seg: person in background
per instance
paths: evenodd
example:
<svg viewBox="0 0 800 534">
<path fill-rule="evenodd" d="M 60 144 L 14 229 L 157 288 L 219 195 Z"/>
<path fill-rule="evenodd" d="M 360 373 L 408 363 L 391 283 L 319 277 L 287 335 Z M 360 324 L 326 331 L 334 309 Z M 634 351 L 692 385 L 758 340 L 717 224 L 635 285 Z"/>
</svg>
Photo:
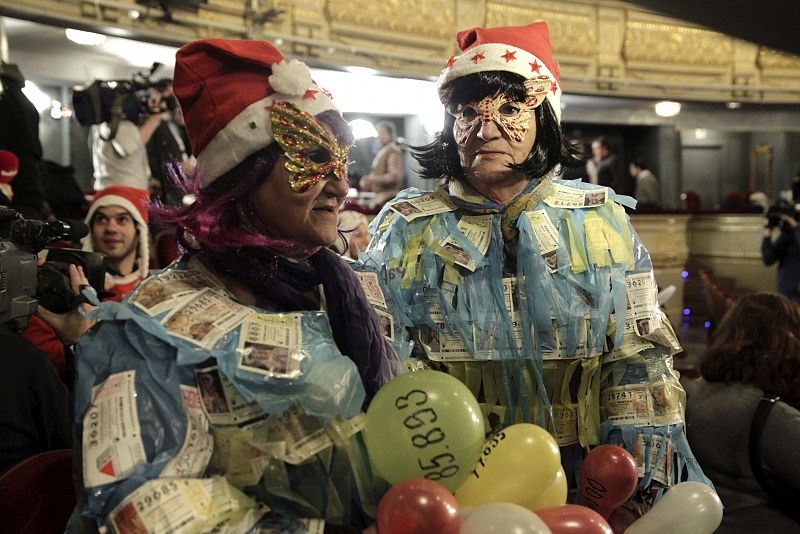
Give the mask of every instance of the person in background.
<svg viewBox="0 0 800 534">
<path fill-rule="evenodd" d="M 342 254 L 352 259 L 358 259 L 359 253 L 365 251 L 370 241 L 370 235 L 368 232 L 368 221 L 366 217 L 363 213 L 352 210 L 346 210 L 341 213 L 339 226 L 347 242 L 347 250 Z"/>
<path fill-rule="evenodd" d="M 147 145 L 147 150 L 149 167 L 152 174 L 151 191 L 160 201 L 164 206 L 179 206 L 182 201 L 182 196 L 170 176 L 170 172 L 174 172 L 175 166 L 179 167 L 181 172 L 186 175 L 190 174 L 193 170 L 195 163 L 184 121 L 182 110 L 176 101 L 175 108 L 167 112 L 157 127 Z M 172 80 L 161 80 L 156 87 L 160 89 L 165 98 L 173 97 Z"/>
<path fill-rule="evenodd" d="M 14 183 L 15 197 L 8 206 L 30 219 L 41 219 L 49 214 L 49 209 L 46 205 L 41 179 L 41 165 L 43 151 L 39 137 L 39 114 L 35 107 L 22 92 L 26 80 L 16 64 L 0 62 L 0 148 L 13 152 L 19 160 L 19 171 Z"/>
<path fill-rule="evenodd" d="M 606 137 L 598 137 L 591 142 L 592 158 L 586 162 L 586 171 L 589 177 L 590 183 L 612 188 L 616 192 L 624 195 L 622 177 L 617 168 L 617 156 L 611 152 L 610 146 Z"/>
<path fill-rule="evenodd" d="M 629 171 L 635 182 L 634 196 L 637 201 L 637 209 L 645 210 L 658 208 L 660 207 L 659 192 L 659 181 L 655 174 L 648 168 L 644 161 L 640 159 L 636 159 L 629 164 Z"/>
<path fill-rule="evenodd" d="M 13 199 L 13 189 L 11 183 L 19 172 L 19 161 L 17 157 L 13 152 L 6 150 L 0 150 L 0 205 L 8 206 Z"/>
<path fill-rule="evenodd" d="M 161 91 L 152 87 L 147 100 L 147 113 L 138 125 L 125 117 L 119 121 L 116 131 L 112 131 L 112 124 L 107 122 L 93 125 L 90 130 L 89 143 L 94 172 L 94 188 L 97 192 L 111 185 L 120 185 L 149 191 L 151 174 L 146 146 L 164 118 L 168 118 L 168 110 Z"/>
<path fill-rule="evenodd" d="M 800 302 L 800 236 L 797 219 L 784 213 L 777 215 L 773 219 L 765 218 L 761 246 L 762 259 L 765 265 L 770 266 L 777 263 L 777 292 L 795 301 Z M 773 242 L 772 236 L 777 227 L 778 234 Z"/>
<path fill-rule="evenodd" d="M 373 160 L 370 174 L 361 178 L 359 185 L 360 191 L 373 192 L 377 194 L 372 200 L 373 206 L 381 206 L 396 195 L 403 186 L 404 169 L 402 152 L 396 141 L 396 127 L 392 122 L 386 121 L 376 123 L 376 129 L 378 133 L 378 141 L 381 146 Z"/>
<path fill-rule="evenodd" d="M 149 273 L 149 241 L 147 204 L 150 198 L 146 190 L 119 185 L 108 187 L 95 194 L 85 220 L 91 232 L 82 239 L 82 250 L 104 253 L 107 272 L 105 290 L 113 294 L 105 300 L 120 301 Z"/>
<path fill-rule="evenodd" d="M 713 482 L 725 509 L 719 533 L 784 533 L 800 531 L 800 521 L 786 515 L 776 499 L 770 499 L 771 488 L 762 486 L 755 474 L 760 466 L 751 464 L 750 452 L 761 450 L 754 459 L 781 481 L 793 507 L 800 492 L 800 454 L 797 447 L 800 438 L 800 305 L 778 294 L 757 293 L 741 297 L 726 314 L 715 331 L 711 344 L 701 359 L 701 379 L 686 383 L 687 395 L 686 415 L 688 440 L 704 471 Z M 755 412 L 769 408 L 759 437 L 751 432 L 760 426 Z"/>
<path fill-rule="evenodd" d="M 42 452 L 72 447 L 69 417 L 70 407 L 69 392 L 48 360 L 48 355 L 22 336 L 11 331 L 7 324 L 0 324 L 0 344 L 2 351 L 0 358 L 0 475 L 22 460 Z"/>
</svg>

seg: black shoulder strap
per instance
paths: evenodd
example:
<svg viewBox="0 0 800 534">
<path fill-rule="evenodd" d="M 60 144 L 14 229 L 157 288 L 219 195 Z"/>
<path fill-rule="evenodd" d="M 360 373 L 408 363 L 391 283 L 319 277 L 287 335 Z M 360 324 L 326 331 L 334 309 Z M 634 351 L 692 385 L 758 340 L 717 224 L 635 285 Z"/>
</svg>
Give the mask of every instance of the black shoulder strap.
<svg viewBox="0 0 800 534">
<path fill-rule="evenodd" d="M 750 464 L 754 477 L 762 488 L 769 496 L 774 506 L 778 508 L 786 514 L 796 519 L 800 516 L 800 512 L 797 508 L 797 493 L 785 483 L 770 473 L 765 469 L 761 459 L 761 438 L 764 426 L 770 412 L 780 398 L 778 395 L 765 394 L 761 398 L 756 408 L 751 425 L 749 445 L 749 454 Z"/>
</svg>

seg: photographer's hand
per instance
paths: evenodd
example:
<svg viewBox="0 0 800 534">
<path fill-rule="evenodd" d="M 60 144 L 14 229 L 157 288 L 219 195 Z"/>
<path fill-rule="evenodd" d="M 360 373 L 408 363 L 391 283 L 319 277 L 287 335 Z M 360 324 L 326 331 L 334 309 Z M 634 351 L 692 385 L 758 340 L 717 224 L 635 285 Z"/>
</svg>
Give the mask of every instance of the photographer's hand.
<svg viewBox="0 0 800 534">
<path fill-rule="evenodd" d="M 95 323 L 94 319 L 90 319 L 83 314 L 81 310 L 85 313 L 92 311 L 95 307 L 89 304 L 81 304 L 79 308 L 63 314 L 56 314 L 39 305 L 36 314 L 51 326 L 63 343 L 68 345 L 76 343 L 80 337 Z M 68 266 L 71 286 L 76 295 L 80 293 L 81 286 L 90 285 L 81 267 L 71 264 Z"/>
</svg>

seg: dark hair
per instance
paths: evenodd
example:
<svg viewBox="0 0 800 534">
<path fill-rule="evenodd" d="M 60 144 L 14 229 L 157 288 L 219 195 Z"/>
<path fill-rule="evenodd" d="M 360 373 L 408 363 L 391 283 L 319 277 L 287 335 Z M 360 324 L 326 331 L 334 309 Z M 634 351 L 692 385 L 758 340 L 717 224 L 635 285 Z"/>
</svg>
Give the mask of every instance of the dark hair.
<svg viewBox="0 0 800 534">
<path fill-rule="evenodd" d="M 606 137 L 602 136 L 599 136 L 592 141 L 592 144 L 596 142 L 600 144 L 600 146 L 605 148 L 610 150 L 610 146 Z"/>
<path fill-rule="evenodd" d="M 780 295 L 771 293 L 754 293 L 741 298 L 728 310 L 716 330 L 711 344 L 702 358 L 701 373 L 708 382 L 735 382 L 754 385 L 764 392 L 780 395 L 784 401 L 795 406 L 800 405 L 800 305 Z"/>
<path fill-rule="evenodd" d="M 376 123 L 375 127 L 377 131 L 378 130 L 384 129 L 390 134 L 392 139 L 395 139 L 397 134 L 396 131 L 396 126 L 393 122 L 384 120 Z"/>
<path fill-rule="evenodd" d="M 184 195 L 191 195 L 196 200 L 191 204 L 172 209 L 155 202 L 151 208 L 158 221 L 166 225 L 175 225 L 190 232 L 205 248 L 217 252 L 244 247 L 267 247 L 279 253 L 290 254 L 302 254 L 304 249 L 292 242 L 273 239 L 263 233 L 262 224 L 258 219 L 252 205 L 255 191 L 269 175 L 283 152 L 275 141 L 249 156 L 205 187 L 201 187 L 201 172 L 199 168 L 189 177 L 184 176 L 177 166 L 170 165 L 170 178 Z M 329 109 L 314 117 L 322 124 L 329 127 L 341 143 L 352 143 L 352 135 L 347 124 L 338 112 Z"/>
<path fill-rule="evenodd" d="M 648 166 L 646 164 L 642 159 L 637 158 L 633 160 L 632 159 L 631 164 L 636 167 L 643 170 L 649 170 Z"/>
<path fill-rule="evenodd" d="M 510 164 L 509 168 L 524 172 L 532 178 L 543 176 L 559 164 L 571 167 L 581 165 L 575 149 L 562 133 L 559 122 L 549 101 L 546 99 L 535 111 L 536 138 L 533 148 L 525 161 L 519 164 Z M 525 78 L 518 74 L 501 71 L 472 73 L 452 81 L 442 89 L 441 95 L 447 109 L 452 111 L 457 105 L 476 102 L 486 97 L 502 93 L 514 100 L 522 102 L 527 98 L 527 92 L 524 84 Z M 420 175 L 427 179 L 465 179 L 453 133 L 454 116 L 446 112 L 443 129 L 430 144 L 412 148 L 412 154 L 421 166 Z"/>
</svg>

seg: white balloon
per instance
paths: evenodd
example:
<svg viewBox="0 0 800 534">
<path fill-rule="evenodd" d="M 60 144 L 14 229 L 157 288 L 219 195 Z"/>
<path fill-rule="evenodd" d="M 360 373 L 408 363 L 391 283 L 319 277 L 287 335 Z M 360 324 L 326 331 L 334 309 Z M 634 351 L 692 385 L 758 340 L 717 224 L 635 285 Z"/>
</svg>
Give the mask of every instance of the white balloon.
<svg viewBox="0 0 800 534">
<path fill-rule="evenodd" d="M 552 534 L 551 530 L 536 514 L 521 506 L 510 503 L 492 503 L 472 509 L 464 519 L 463 514 L 459 534 Z"/>
<path fill-rule="evenodd" d="M 653 508 L 633 523 L 625 530 L 624 534 L 712 534 L 721 523 L 723 515 L 723 506 L 717 494 L 708 486 L 699 482 L 687 481 L 676 485 L 670 488 Z"/>
</svg>

